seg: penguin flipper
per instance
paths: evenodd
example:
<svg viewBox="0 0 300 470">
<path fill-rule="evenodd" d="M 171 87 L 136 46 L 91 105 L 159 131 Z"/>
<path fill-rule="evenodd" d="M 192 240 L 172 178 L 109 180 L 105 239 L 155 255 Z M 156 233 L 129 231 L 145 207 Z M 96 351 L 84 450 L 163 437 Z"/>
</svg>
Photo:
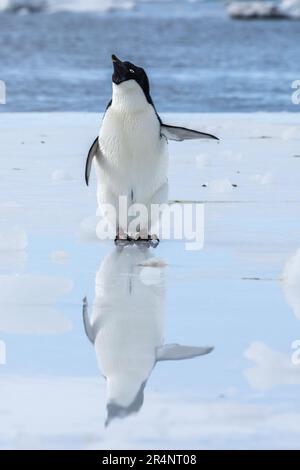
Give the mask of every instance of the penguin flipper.
<svg viewBox="0 0 300 470">
<path fill-rule="evenodd" d="M 161 126 L 161 135 L 165 136 L 169 140 L 181 141 L 185 140 L 202 139 L 207 139 L 220 140 L 216 136 L 209 134 L 190 129 L 186 128 L 163 124 Z"/>
<path fill-rule="evenodd" d="M 170 345 L 165 345 L 157 349 L 156 356 L 156 360 L 159 361 L 176 360 L 180 360 L 189 359 L 208 354 L 215 348 L 213 347 L 201 347 L 185 346 L 177 344 L 168 344 Z"/>
<path fill-rule="evenodd" d="M 90 322 L 89 314 L 88 313 L 88 304 L 86 296 L 83 300 L 83 310 L 82 308 L 83 316 L 83 320 L 85 332 L 92 344 L 94 344 L 95 338 L 95 334 L 92 326 Z"/>
<path fill-rule="evenodd" d="M 99 144 L 98 137 L 97 137 L 90 148 L 90 150 L 89 150 L 86 162 L 85 171 L 85 180 L 87 187 L 89 183 L 89 181 L 91 170 L 92 162 L 95 156 L 100 155 L 101 151 L 100 150 Z"/>
</svg>

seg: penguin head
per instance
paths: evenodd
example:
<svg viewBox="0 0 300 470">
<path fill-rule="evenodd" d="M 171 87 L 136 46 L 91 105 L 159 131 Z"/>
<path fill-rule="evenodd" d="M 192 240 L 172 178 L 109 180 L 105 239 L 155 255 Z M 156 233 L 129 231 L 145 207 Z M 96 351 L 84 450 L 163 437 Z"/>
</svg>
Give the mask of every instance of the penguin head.
<svg viewBox="0 0 300 470">
<path fill-rule="evenodd" d="M 123 419 L 133 414 L 137 414 L 143 405 L 144 399 L 144 391 L 146 384 L 146 380 L 141 386 L 133 401 L 127 406 L 122 406 L 113 401 L 107 404 L 107 418 L 105 422 L 105 427 L 109 426 L 112 421 L 118 418 Z"/>
<path fill-rule="evenodd" d="M 112 80 L 115 85 L 119 85 L 125 82 L 133 81 L 133 83 L 137 83 L 142 89 L 146 97 L 150 97 L 150 87 L 149 80 L 146 73 L 143 68 L 137 66 L 130 62 L 126 61 L 123 62 L 114 55 L 112 55 L 112 60 L 113 64 L 114 72 L 112 76 Z"/>
</svg>

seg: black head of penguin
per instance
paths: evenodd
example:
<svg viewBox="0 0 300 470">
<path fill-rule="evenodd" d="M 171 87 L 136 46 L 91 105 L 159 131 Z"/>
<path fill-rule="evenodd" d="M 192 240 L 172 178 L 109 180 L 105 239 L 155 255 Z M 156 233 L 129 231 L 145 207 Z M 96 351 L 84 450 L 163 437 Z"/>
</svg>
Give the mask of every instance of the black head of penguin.
<svg viewBox="0 0 300 470">
<path fill-rule="evenodd" d="M 133 401 L 129 406 L 125 407 L 112 402 L 107 404 L 107 418 L 105 422 L 105 427 L 107 427 L 113 420 L 117 418 L 121 419 L 131 415 L 131 414 L 138 413 L 143 405 L 144 399 L 144 391 L 146 384 L 146 380 L 141 386 L 136 396 Z"/>
<path fill-rule="evenodd" d="M 143 90 L 148 102 L 152 103 L 152 100 L 150 96 L 150 87 L 149 80 L 146 73 L 143 68 L 137 66 L 130 62 L 126 61 L 123 62 L 114 55 L 112 55 L 112 59 L 114 70 L 114 72 L 112 76 L 112 80 L 114 84 L 119 85 L 123 82 L 131 80 L 135 80 Z"/>
</svg>

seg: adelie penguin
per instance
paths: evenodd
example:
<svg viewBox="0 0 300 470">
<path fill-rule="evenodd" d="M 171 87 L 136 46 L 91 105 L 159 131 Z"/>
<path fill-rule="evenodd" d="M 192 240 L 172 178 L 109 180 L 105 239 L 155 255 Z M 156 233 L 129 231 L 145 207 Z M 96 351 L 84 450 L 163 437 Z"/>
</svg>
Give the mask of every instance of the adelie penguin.
<svg viewBox="0 0 300 470">
<path fill-rule="evenodd" d="M 117 220 L 110 220 L 110 215 L 106 213 L 108 222 L 116 226 L 116 240 L 130 240 L 134 238 L 140 240 L 149 240 L 157 238 L 157 234 L 151 233 L 151 229 L 159 221 L 151 219 L 151 205 L 168 203 L 168 140 L 180 141 L 194 139 L 210 139 L 219 140 L 215 136 L 195 130 L 164 124 L 158 114 L 151 97 L 149 80 L 143 68 L 139 67 L 128 61 L 122 61 L 113 54 L 112 98 L 107 107 L 98 136 L 93 143 L 89 151 L 86 163 L 85 176 L 86 184 L 88 185 L 93 159 L 95 163 L 97 180 L 97 196 L 99 208 L 109 204 L 114 207 Z M 137 227 L 137 233 L 130 233 L 128 229 L 128 217 L 119 217 L 120 211 L 120 196 L 126 196 L 129 205 L 140 204 L 147 209 L 148 217 Z"/>
</svg>

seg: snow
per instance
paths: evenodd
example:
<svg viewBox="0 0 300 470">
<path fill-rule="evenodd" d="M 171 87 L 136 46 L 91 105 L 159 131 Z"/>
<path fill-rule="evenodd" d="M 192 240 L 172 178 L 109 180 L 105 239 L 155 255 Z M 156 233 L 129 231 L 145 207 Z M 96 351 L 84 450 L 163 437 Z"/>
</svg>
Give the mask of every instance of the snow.
<svg viewBox="0 0 300 470">
<path fill-rule="evenodd" d="M 21 251 L 26 249 L 28 244 L 28 239 L 27 235 L 25 231 L 18 227 L 4 227 L 0 225 L 0 251 Z"/>
<path fill-rule="evenodd" d="M 265 185 L 271 184 L 273 182 L 273 178 L 271 172 L 267 172 L 263 174 L 258 174 L 254 175 L 253 180 L 260 184 Z"/>
<path fill-rule="evenodd" d="M 158 285 L 162 283 L 163 279 L 163 272 L 162 270 L 157 268 L 158 267 L 145 267 L 141 270 L 140 274 L 140 278 L 142 283 L 147 286 Z"/>
<path fill-rule="evenodd" d="M 52 180 L 55 181 L 73 181 L 74 179 L 70 173 L 69 172 L 62 169 L 56 169 L 52 174 Z"/>
<path fill-rule="evenodd" d="M 281 7 L 281 9 L 289 15 L 294 18 L 300 18 L 300 4 L 299 0 L 282 0 Z"/>
<path fill-rule="evenodd" d="M 213 180 L 209 185 L 209 190 L 213 193 L 222 193 L 231 192 L 233 189 L 232 183 L 228 179 L 224 178 L 226 179 L 221 179 Z"/>
<path fill-rule="evenodd" d="M 55 250 L 57 251 L 52 251 L 51 256 L 51 258 L 52 262 L 57 263 L 62 263 L 66 262 L 69 258 L 68 254 L 64 251 L 62 250 Z"/>
<path fill-rule="evenodd" d="M 11 155 L 1 159 L 0 213 L 2 242 L 5 249 L 0 251 L 0 340 L 6 344 L 7 365 L 0 365 L 1 408 L 0 448 L 206 448 L 300 448 L 299 366 L 292 362 L 293 346 L 299 340 L 300 300 L 300 259 L 299 244 L 300 222 L 299 149 L 299 124 L 297 114 L 206 114 L 162 115 L 163 120 L 215 133 L 221 139 L 219 144 L 207 141 L 170 142 L 170 201 L 205 203 L 205 236 L 203 250 L 187 252 L 183 241 L 163 241 L 142 260 L 117 267 L 119 250 L 112 241 L 97 241 L 96 228 L 100 217 L 97 213 L 95 175 L 93 169 L 89 188 L 84 183 L 85 157 L 101 120 L 101 115 L 83 113 L 19 114 L 1 113 L 0 118 L 1 133 L 0 155 Z M 84 331 L 82 319 L 82 300 L 86 295 L 92 313 L 97 275 L 109 253 L 113 254 L 107 267 L 112 280 L 97 287 L 109 310 L 116 296 L 116 286 L 124 286 L 118 291 L 119 305 L 129 304 L 126 295 L 139 296 L 135 289 L 145 290 L 161 310 L 149 309 L 149 321 L 159 325 L 165 343 L 216 347 L 211 354 L 192 360 L 165 362 L 156 365 L 145 387 L 143 406 L 138 414 L 114 422 L 108 429 L 104 429 L 106 414 L 106 383 L 95 359 L 95 353 Z M 58 170 L 73 177 L 53 180 L 52 175 Z M 45 144 L 41 144 L 40 135 L 45 135 Z"/>
<path fill-rule="evenodd" d="M 0 11 L 5 10 L 6 10 L 9 4 L 9 1 L 11 0 L 0 0 Z"/>
<path fill-rule="evenodd" d="M 282 276 L 282 285 L 285 296 L 288 303 L 291 307 L 296 317 L 300 320 L 300 247 L 294 255 L 287 260 Z"/>
<path fill-rule="evenodd" d="M 290 384 L 300 384 L 300 370 L 299 366 L 293 364 L 291 360 L 291 355 L 281 353 L 273 350 L 265 344 L 261 342 L 256 342 L 251 344 L 245 352 L 245 357 L 255 362 L 257 366 L 244 371 L 246 378 L 254 389 L 261 391 L 267 390 L 275 386 Z"/>
<path fill-rule="evenodd" d="M 3 443 L 2 448 L 9 448 L 9 442 L 16 449 L 43 449 L 47 448 L 63 449 L 62 442 L 67 442 L 67 448 L 94 449 L 178 449 L 179 444 L 184 449 L 200 449 L 207 448 L 206 443 L 213 439 L 214 444 L 209 444 L 211 449 L 222 446 L 222 442 L 229 440 L 228 448 L 243 448 L 245 442 L 255 436 L 256 448 L 263 448 L 266 443 L 266 436 L 272 431 L 283 433 L 272 448 L 297 447 L 297 440 L 300 434 L 300 415 L 298 406 L 293 413 L 288 413 L 286 409 L 276 410 L 274 406 L 269 406 L 262 404 L 251 404 L 230 400 L 224 402 L 216 399 L 200 400 L 195 396 L 189 395 L 188 400 L 183 403 L 180 396 L 175 391 L 168 395 L 158 392 L 149 393 L 150 405 L 146 413 L 121 421 L 116 422 L 107 429 L 98 425 L 105 420 L 105 413 L 99 406 L 105 399 L 105 386 L 100 379 L 85 377 L 29 377 L 1 377 L 0 382 L 2 401 L 6 403 L 8 412 L 3 414 L 0 433 L 0 439 Z M 33 416 L 28 405 L 31 401 L 35 403 L 36 412 Z M 142 427 L 145 438 L 142 442 L 140 436 Z"/>
<path fill-rule="evenodd" d="M 162 268 L 167 266 L 167 262 L 163 259 L 159 258 L 151 258 L 139 264 L 139 266 L 158 268 Z"/>
<path fill-rule="evenodd" d="M 68 293 L 72 288 L 72 283 L 70 280 L 61 278 L 54 278 L 47 276 L 41 276 L 30 274 L 24 274 L 20 275 L 0 275 L 0 303 L 2 306 L 0 314 L 0 331 L 9 333 L 36 334 L 55 334 L 67 331 L 71 328 L 71 322 L 67 319 L 59 312 L 54 309 L 54 305 L 58 298 Z"/>
</svg>

